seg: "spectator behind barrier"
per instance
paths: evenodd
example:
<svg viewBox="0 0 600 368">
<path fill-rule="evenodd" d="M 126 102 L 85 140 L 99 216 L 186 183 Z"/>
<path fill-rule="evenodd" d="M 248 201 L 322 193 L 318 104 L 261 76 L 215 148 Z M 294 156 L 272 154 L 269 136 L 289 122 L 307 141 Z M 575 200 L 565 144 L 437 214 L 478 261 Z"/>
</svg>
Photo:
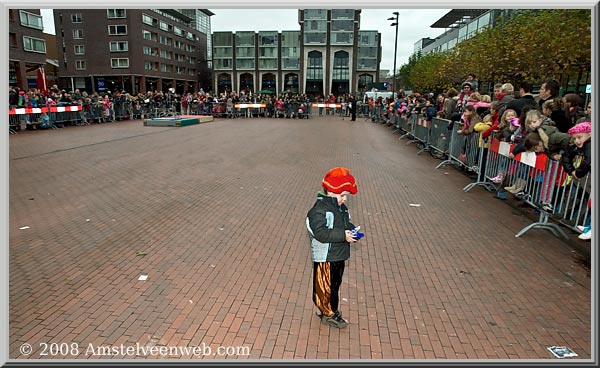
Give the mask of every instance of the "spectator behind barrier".
<svg viewBox="0 0 600 368">
<path fill-rule="evenodd" d="M 553 121 L 558 130 L 563 133 L 567 133 L 571 125 L 563 109 L 564 105 L 562 99 L 556 98 L 545 101 L 542 107 L 542 113 Z"/>
<path fill-rule="evenodd" d="M 522 108 L 527 105 L 535 108 L 536 104 L 535 100 L 532 94 L 532 83 L 525 81 L 519 85 L 519 93 L 520 97 L 511 101 L 506 105 L 506 109 L 512 109 L 516 111 L 517 115 L 520 115 Z"/>
<path fill-rule="evenodd" d="M 570 175 L 576 178 L 582 178 L 591 171 L 591 122 L 582 122 L 569 129 L 568 133 L 572 138 L 573 144 L 566 149 L 562 160 L 565 171 Z"/>
<path fill-rule="evenodd" d="M 475 109 L 472 105 L 468 105 L 464 107 L 464 111 L 461 119 L 462 125 L 461 129 L 457 131 L 457 134 L 468 135 L 473 133 L 474 127 L 480 120 L 479 116 L 476 114 Z"/>
<path fill-rule="evenodd" d="M 565 113 L 569 122 L 569 126 L 574 126 L 577 122 L 577 120 L 581 119 L 584 115 L 583 102 L 581 98 L 578 94 L 574 93 L 570 93 L 563 96 L 564 108 Z"/>
<path fill-rule="evenodd" d="M 580 122 L 573 127 L 567 132 L 572 136 L 573 144 L 563 155 L 562 164 L 566 172 L 574 178 L 580 179 L 586 176 L 591 170 L 592 161 L 591 158 L 591 122 Z M 592 236 L 591 229 L 591 200 L 588 200 L 588 210 L 586 219 L 584 225 L 578 229 L 583 233 L 579 235 L 579 239 L 586 240 L 590 240 Z M 589 193 L 582 198 L 589 198 Z"/>
<path fill-rule="evenodd" d="M 464 108 L 468 100 L 469 96 L 473 93 L 473 89 L 471 84 L 468 82 L 464 82 L 461 87 L 462 89 L 457 102 L 457 108 Z"/>
<path fill-rule="evenodd" d="M 543 147 L 548 156 L 559 161 L 561 152 L 569 148 L 570 141 L 570 137 L 568 134 L 560 132 L 557 127 L 552 125 L 547 119 L 543 119 L 542 115 L 536 110 L 532 110 L 527 113 L 526 122 L 526 127 L 529 132 L 534 132 L 538 134 L 543 144 Z"/>
<path fill-rule="evenodd" d="M 497 130 L 496 138 L 503 141 L 509 141 L 512 133 L 511 128 L 513 125 L 513 123 L 518 127 L 520 127 L 518 120 L 517 115 L 515 111 L 511 109 L 506 109 L 504 113 L 499 120 L 499 124 L 495 130 Z M 516 122 L 512 122 L 511 119 L 515 119 Z"/>
<path fill-rule="evenodd" d="M 510 83 L 504 83 L 501 88 L 500 93 L 497 95 L 499 103 L 499 107 L 498 110 L 500 115 L 502 114 L 507 107 L 508 104 L 514 100 L 514 86 Z"/>
<path fill-rule="evenodd" d="M 466 81 L 464 82 L 469 82 L 473 91 L 475 92 L 478 91 L 478 81 L 476 75 L 473 73 L 469 73 L 467 76 Z"/>
<path fill-rule="evenodd" d="M 591 121 L 592 107 L 592 101 L 590 100 L 587 105 L 586 108 L 585 112 L 583 116 L 584 117 L 579 118 L 576 123 L 579 123 L 589 121 L 587 122 Z"/>
<path fill-rule="evenodd" d="M 560 85 L 558 81 L 552 78 L 548 78 L 542 83 L 538 97 L 538 105 L 537 107 L 538 111 L 542 112 L 542 108 L 544 103 L 548 100 L 558 97 L 559 93 Z"/>
</svg>

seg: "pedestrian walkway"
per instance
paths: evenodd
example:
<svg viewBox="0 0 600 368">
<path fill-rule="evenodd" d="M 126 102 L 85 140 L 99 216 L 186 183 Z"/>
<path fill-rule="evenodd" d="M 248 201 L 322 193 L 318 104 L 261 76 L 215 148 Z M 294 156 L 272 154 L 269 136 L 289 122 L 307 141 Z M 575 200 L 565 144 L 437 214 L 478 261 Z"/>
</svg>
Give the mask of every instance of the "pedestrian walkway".
<svg viewBox="0 0 600 368">
<path fill-rule="evenodd" d="M 308 120 L 272 119 L 218 119 L 211 123 L 184 127 L 144 127 L 140 120 L 10 136 L 10 305 L 10 358 L 81 359 L 159 359 L 160 355 L 147 353 L 147 349 L 174 348 L 164 359 L 555 359 L 546 347 L 567 345 L 583 359 L 591 358 L 591 280 L 570 247 L 545 231 L 531 231 L 519 239 L 513 236 L 529 222 L 481 189 L 465 193 L 462 189 L 471 180 L 453 168 L 434 170 L 439 161 L 416 153 L 414 145 L 405 145 L 384 126 L 359 119 L 355 123 L 335 117 L 316 116 Z M 341 309 L 351 325 L 340 331 L 320 324 L 311 300 L 311 263 L 305 217 L 313 203 L 324 172 L 335 166 L 347 166 L 357 179 L 359 194 L 348 199 L 352 219 L 367 235 L 353 246 L 341 289 Z M 67 355 L 42 355 L 44 344 L 65 343 L 71 347 Z M 104 354 L 95 347 L 135 347 L 138 343 L 145 351 L 110 350 L 116 354 Z M 176 348 L 207 346 L 213 354 L 201 355 Z M 23 351 L 23 343 L 31 344 L 31 352 Z"/>
</svg>

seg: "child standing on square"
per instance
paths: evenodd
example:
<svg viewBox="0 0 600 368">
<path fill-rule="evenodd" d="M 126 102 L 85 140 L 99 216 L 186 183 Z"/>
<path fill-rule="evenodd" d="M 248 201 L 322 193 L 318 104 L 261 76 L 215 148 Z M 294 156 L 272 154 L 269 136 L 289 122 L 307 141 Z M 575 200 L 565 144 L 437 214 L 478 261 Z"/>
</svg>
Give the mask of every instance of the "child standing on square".
<svg viewBox="0 0 600 368">
<path fill-rule="evenodd" d="M 343 318 L 339 306 L 339 290 L 341 285 L 345 262 L 350 256 L 350 244 L 357 241 L 350 231 L 356 227 L 350 221 L 350 215 L 345 204 L 348 194 L 356 194 L 358 190 L 355 178 L 350 174 L 348 169 L 343 167 L 337 167 L 327 172 L 322 182 L 323 191 L 318 192 L 316 202 L 307 214 L 306 224 L 311 242 L 313 266 L 313 302 L 319 310 L 318 314 L 322 323 L 337 328 L 347 327 L 348 321 Z"/>
</svg>

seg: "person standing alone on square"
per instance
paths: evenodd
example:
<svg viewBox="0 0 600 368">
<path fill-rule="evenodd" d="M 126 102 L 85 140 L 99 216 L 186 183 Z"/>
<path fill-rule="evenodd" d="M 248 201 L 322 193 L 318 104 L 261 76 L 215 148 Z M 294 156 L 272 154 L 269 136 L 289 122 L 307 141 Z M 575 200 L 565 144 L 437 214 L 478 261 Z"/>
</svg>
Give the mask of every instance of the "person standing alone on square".
<svg viewBox="0 0 600 368">
<path fill-rule="evenodd" d="M 348 194 L 356 194 L 358 190 L 355 178 L 350 174 L 348 169 L 343 167 L 337 167 L 327 172 L 322 182 L 323 191 L 318 192 L 316 202 L 307 214 L 306 224 L 311 242 L 313 269 L 313 302 L 319 310 L 316 314 L 320 316 L 322 323 L 337 328 L 347 327 L 348 321 L 343 318 L 339 306 L 339 293 L 346 260 L 350 258 L 350 244 L 358 241 L 351 232 L 355 227 L 350 221 L 350 215 L 345 204 Z"/>
<path fill-rule="evenodd" d="M 351 115 L 351 121 L 356 121 L 356 113 L 357 105 L 356 100 L 354 96 L 351 96 L 349 102 L 349 107 Z"/>
</svg>

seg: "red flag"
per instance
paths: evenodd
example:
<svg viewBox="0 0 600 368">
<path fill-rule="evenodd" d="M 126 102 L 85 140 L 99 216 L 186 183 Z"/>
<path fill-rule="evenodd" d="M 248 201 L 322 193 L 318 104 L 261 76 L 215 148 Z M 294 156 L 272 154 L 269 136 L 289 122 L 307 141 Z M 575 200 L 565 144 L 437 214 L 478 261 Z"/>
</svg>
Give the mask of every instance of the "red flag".
<svg viewBox="0 0 600 368">
<path fill-rule="evenodd" d="M 44 66 L 42 65 L 41 64 L 37 71 L 37 88 L 41 90 L 42 91 L 46 91 L 47 89 L 47 79 L 45 73 Z"/>
</svg>

